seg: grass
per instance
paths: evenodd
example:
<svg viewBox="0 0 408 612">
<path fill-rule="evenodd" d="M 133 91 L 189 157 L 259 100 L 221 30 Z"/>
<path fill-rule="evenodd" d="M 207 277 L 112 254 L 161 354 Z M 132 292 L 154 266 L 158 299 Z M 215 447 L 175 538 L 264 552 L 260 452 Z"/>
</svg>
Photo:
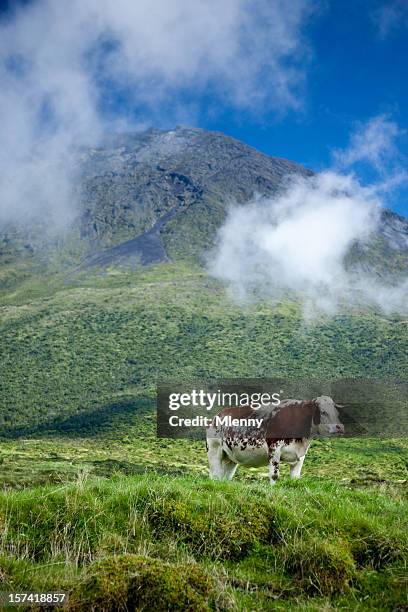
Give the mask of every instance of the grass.
<svg viewBox="0 0 408 612">
<path fill-rule="evenodd" d="M 135 565 L 147 564 L 150 581 L 170 572 L 168 597 L 171 602 L 180 579 L 184 590 L 200 600 L 200 604 L 221 609 L 245 609 L 249 601 L 252 609 L 272 609 L 277 599 L 289 605 L 319 603 L 330 596 L 333 605 L 361 605 L 370 582 L 370 599 L 382 610 L 405 602 L 406 584 L 403 577 L 408 544 L 406 525 L 408 514 L 406 492 L 394 488 L 382 493 L 350 489 L 333 482 L 320 482 L 307 478 L 302 481 L 278 483 L 272 494 L 268 484 L 244 482 L 219 483 L 192 476 L 169 478 L 151 474 L 125 477 L 118 475 L 110 479 L 89 478 L 58 486 L 47 485 L 0 495 L 2 530 L 0 549 L 4 589 L 68 589 L 73 595 L 73 606 L 102 596 L 107 587 L 125 598 L 131 597 Z M 189 586 L 187 565 L 192 563 L 198 577 L 195 587 Z M 145 597 L 151 586 L 146 586 L 139 597 Z M 106 603 L 105 610 L 115 610 L 114 604 Z M 111 576 L 104 587 L 106 572 Z"/>
<path fill-rule="evenodd" d="M 71 430 L 82 425 L 68 420 L 83 417 L 88 424 L 102 415 L 105 420 L 128 405 L 128 413 L 144 402 L 153 401 L 157 379 L 184 380 L 194 378 L 250 377 L 337 378 L 345 377 L 404 378 L 408 369 L 408 328 L 405 320 L 397 317 L 387 319 L 375 312 L 353 313 L 320 319 L 309 325 L 304 323 L 299 306 L 291 302 L 240 306 L 228 300 L 223 289 L 198 268 L 179 264 L 175 266 L 164 265 L 134 273 L 119 273 L 113 271 L 105 276 L 67 279 L 55 277 L 24 282 L 14 292 L 6 291 L 0 297 L 1 311 L 0 356 L 2 367 L 1 387 L 0 436 L 35 435 L 49 429 L 60 431 L 71 425 Z"/>
<path fill-rule="evenodd" d="M 311 447 L 300 482 L 289 481 L 287 468 L 272 492 L 267 479 L 267 470 L 240 470 L 231 484 L 208 481 L 205 447 L 202 441 L 156 439 L 155 434 L 154 398 L 156 379 L 282 376 L 308 378 L 369 377 L 386 380 L 390 376 L 404 379 L 408 368 L 408 322 L 400 317 L 386 318 L 375 312 L 351 312 L 305 324 L 297 303 L 238 305 L 228 300 L 222 288 L 196 266 L 181 262 L 133 272 L 108 271 L 105 275 L 35 276 L 10 269 L 0 294 L 0 428 L 0 578 L 3 590 L 67 590 L 72 610 L 141 609 L 147 602 L 156 609 L 281 610 L 394 610 L 407 603 L 407 439 L 317 439 Z"/>
<path fill-rule="evenodd" d="M 4 487 L 0 499 L 0 569 L 5 589 L 65 590 L 71 594 L 72 609 L 88 609 L 93 600 L 97 610 L 116 610 L 118 600 L 133 606 L 135 591 L 155 605 L 155 585 L 168 577 L 170 610 L 176 598 L 171 586 L 186 593 L 182 609 L 189 609 L 187 601 L 194 601 L 197 609 L 241 610 L 290 609 L 298 610 L 367 609 L 391 610 L 407 602 L 407 534 L 408 514 L 406 457 L 408 448 L 406 440 L 350 439 L 314 441 L 305 463 L 303 479 L 291 482 L 285 465 L 279 482 L 272 491 L 267 478 L 267 470 L 240 470 L 233 482 L 221 483 L 208 480 L 204 443 L 187 440 L 157 440 L 153 434 L 153 423 L 148 414 L 140 415 L 141 437 L 110 438 L 109 431 L 90 438 L 46 436 L 40 439 L 10 440 L 1 444 L 0 477 Z M 198 583 L 211 586 L 201 591 L 189 586 L 185 567 L 197 567 Z"/>
<path fill-rule="evenodd" d="M 131 436 L 128 431 L 121 437 L 111 438 L 106 435 L 98 437 L 43 437 L 39 439 L 22 439 L 1 442 L 0 447 L 0 487 L 7 489 L 19 489 L 38 484 L 45 484 L 49 482 L 64 483 L 75 480 L 79 472 L 95 476 L 109 477 L 117 473 L 128 475 L 151 473 L 165 473 L 176 476 L 182 474 L 207 475 L 208 471 L 204 442 L 187 440 L 166 440 L 156 439 L 153 432 L 153 422 L 146 420 L 138 435 L 134 426 Z M 378 487 L 397 484 L 407 480 L 408 443 L 406 439 L 333 439 L 315 440 L 305 462 L 304 473 L 317 480 L 336 479 L 349 486 L 371 486 Z M 268 478 L 268 470 L 264 469 L 239 469 L 235 478 L 246 481 L 256 481 Z M 281 470 L 284 476 L 288 474 L 288 468 L 284 463 Z M 148 416 L 153 421 L 153 414 Z"/>
</svg>

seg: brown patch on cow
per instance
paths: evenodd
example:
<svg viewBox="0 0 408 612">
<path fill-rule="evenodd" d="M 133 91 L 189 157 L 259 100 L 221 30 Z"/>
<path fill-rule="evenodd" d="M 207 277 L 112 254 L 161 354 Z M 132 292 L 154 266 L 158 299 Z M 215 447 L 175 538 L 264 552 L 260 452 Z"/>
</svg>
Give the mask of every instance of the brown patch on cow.
<svg viewBox="0 0 408 612">
<path fill-rule="evenodd" d="M 268 437 L 275 437 L 284 440 L 300 438 L 300 439 L 310 437 L 312 423 L 318 418 L 320 422 L 320 412 L 318 407 L 314 400 L 285 405 L 272 417 L 271 421 L 268 425 Z M 319 413 L 318 417 L 316 416 L 317 411 Z"/>
<path fill-rule="evenodd" d="M 232 437 L 226 437 L 224 440 L 229 449 L 232 450 L 233 446 L 236 445 L 238 445 L 233 441 Z"/>
<path fill-rule="evenodd" d="M 269 447 L 273 442 L 277 443 L 283 441 L 287 444 L 294 440 L 300 440 L 311 437 L 312 424 L 320 424 L 320 408 L 314 400 L 310 400 L 283 405 L 268 414 L 268 410 L 254 410 L 250 406 L 225 408 L 216 415 L 222 417 L 228 416 L 239 421 L 244 420 L 243 425 L 235 426 L 216 426 L 216 432 L 222 434 L 225 440 L 227 437 L 234 446 L 241 444 L 259 446 L 266 441 Z M 247 419 L 255 419 L 262 417 L 263 421 L 260 428 L 250 427 L 244 424 Z"/>
<path fill-rule="evenodd" d="M 230 416 L 236 419 L 241 419 L 256 418 L 257 411 L 253 409 L 249 406 L 244 406 L 240 407 L 233 407 L 225 408 L 216 415 L 222 417 L 226 416 Z"/>
</svg>

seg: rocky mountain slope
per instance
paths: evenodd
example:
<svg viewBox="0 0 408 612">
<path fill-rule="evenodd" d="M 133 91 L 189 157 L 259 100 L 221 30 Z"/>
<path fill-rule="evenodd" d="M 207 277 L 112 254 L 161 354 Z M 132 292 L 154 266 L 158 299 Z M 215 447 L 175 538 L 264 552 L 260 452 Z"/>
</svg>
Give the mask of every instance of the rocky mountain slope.
<svg viewBox="0 0 408 612">
<path fill-rule="evenodd" d="M 233 202 L 246 202 L 256 194 L 269 195 L 276 193 L 287 176 L 294 174 L 312 174 L 302 167 L 286 160 L 266 156 L 248 146 L 222 134 L 181 127 L 171 131 L 165 132 L 153 129 L 141 134 L 117 136 L 106 142 L 104 146 L 85 153 L 81 159 L 81 201 L 83 207 L 79 221 L 80 234 L 96 251 L 84 262 L 94 264 L 152 262 L 180 256 L 199 256 L 211 242 L 225 215 L 226 207 Z M 99 251 L 101 247 L 113 246 L 110 250 Z"/>
<path fill-rule="evenodd" d="M 245 203 L 255 195 L 272 196 L 282 189 L 291 175 L 311 176 L 313 172 L 287 160 L 267 156 L 244 144 L 221 133 L 183 127 L 169 131 L 150 129 L 142 133 L 115 135 L 108 138 L 97 148 L 81 151 L 76 161 L 78 180 L 76 188 L 79 203 L 77 216 L 67 239 L 52 242 L 51 252 L 57 248 L 64 253 L 63 259 L 70 265 L 82 268 L 115 265 L 134 267 L 168 260 L 191 259 L 200 260 L 213 243 L 217 230 L 224 220 L 228 206 L 236 202 Z M 355 245 L 349 254 L 350 265 L 357 261 L 364 268 L 382 276 L 400 274 L 408 268 L 408 220 L 385 209 L 378 235 L 367 245 Z M 0 259 L 2 263 L 18 258 L 35 259 L 44 249 L 44 240 L 39 239 L 32 229 L 28 236 L 15 231 L 0 232 Z M 50 249 L 47 243 L 47 258 L 50 259 Z"/>
</svg>

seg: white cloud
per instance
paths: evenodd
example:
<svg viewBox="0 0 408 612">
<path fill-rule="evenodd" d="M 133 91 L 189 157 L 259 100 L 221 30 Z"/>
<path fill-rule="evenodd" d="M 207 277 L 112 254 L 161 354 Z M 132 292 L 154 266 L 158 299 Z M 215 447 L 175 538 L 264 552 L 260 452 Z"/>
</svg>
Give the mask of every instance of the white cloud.
<svg viewBox="0 0 408 612">
<path fill-rule="evenodd" d="M 127 114 L 141 105 L 147 107 L 147 114 L 132 119 L 137 123 L 143 123 L 165 106 L 167 123 L 178 113 L 187 92 L 186 106 L 199 104 L 199 94 L 205 92 L 230 107 L 275 110 L 297 107 L 299 100 L 298 90 L 303 78 L 303 64 L 307 51 L 302 32 L 312 12 L 312 0 L 293 0 L 289 10 L 284 0 L 203 0 L 197 3 L 186 0 L 73 0 L 69 3 L 50 0 L 38 0 L 21 6 L 11 17 L 0 22 L 0 184 L 0 221 L 20 218 L 25 213 L 49 208 L 57 217 L 71 210 L 74 197 L 69 155 L 72 149 L 83 143 L 95 144 L 102 131 L 127 126 Z M 127 100 L 124 111 L 115 99 L 121 91 Z M 112 113 L 101 112 L 108 98 L 111 104 Z"/>
<path fill-rule="evenodd" d="M 330 171 L 308 179 L 302 178 L 294 179 L 281 195 L 273 199 L 257 199 L 249 205 L 232 208 L 218 235 L 218 241 L 209 264 L 210 273 L 226 284 L 233 297 L 239 301 L 266 299 L 276 302 L 290 295 L 302 301 L 305 318 L 313 318 L 320 313 L 333 314 L 345 306 L 374 305 L 388 312 L 408 312 L 408 280 L 394 288 L 386 287 L 361 270 L 349 271 L 344 258 L 355 243 L 365 244 L 378 228 L 381 206 L 381 200 L 373 187 L 365 188 L 351 175 L 340 175 Z"/>
<path fill-rule="evenodd" d="M 403 27 L 408 27 L 408 5 L 406 0 L 386 0 L 386 1 L 373 10 L 371 15 L 378 32 L 379 37 L 383 39 L 387 38 L 391 33 Z"/>
<path fill-rule="evenodd" d="M 344 150 L 335 151 L 334 155 L 337 162 L 344 167 L 349 167 L 359 162 L 364 162 L 370 164 L 377 170 L 381 171 L 388 167 L 389 162 L 394 163 L 396 159 L 399 155 L 396 140 L 404 133 L 395 122 L 391 120 L 385 115 L 378 115 L 367 122 L 360 124 L 358 128 L 351 136 L 349 146 Z"/>
</svg>

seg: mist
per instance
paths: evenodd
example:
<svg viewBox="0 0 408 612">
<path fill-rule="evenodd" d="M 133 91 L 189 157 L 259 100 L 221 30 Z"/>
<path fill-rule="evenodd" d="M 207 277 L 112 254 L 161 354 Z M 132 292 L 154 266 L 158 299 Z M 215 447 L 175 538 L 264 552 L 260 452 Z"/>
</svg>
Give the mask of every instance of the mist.
<svg viewBox="0 0 408 612">
<path fill-rule="evenodd" d="M 292 179 L 278 197 L 266 199 L 259 196 L 247 206 L 232 206 L 217 239 L 217 246 L 210 259 L 209 270 L 211 274 L 226 284 L 232 297 L 242 303 L 263 299 L 275 302 L 288 297 L 295 298 L 301 303 L 305 319 L 310 320 L 322 314 L 334 315 L 345 308 L 367 306 L 379 308 L 388 314 L 395 312 L 406 313 L 408 303 L 408 279 L 395 286 L 386 285 L 360 268 L 357 261 L 355 266 L 347 266 L 347 255 L 354 244 L 366 245 L 378 229 L 382 204 L 381 194 L 385 185 L 363 187 L 354 175 L 327 171 L 311 178 Z"/>
<path fill-rule="evenodd" d="M 0 19 L 0 226 L 10 223 L 30 224 L 37 217 L 46 217 L 47 226 L 65 227 L 76 214 L 76 186 L 78 182 L 74 153 L 83 146 L 96 146 L 106 132 L 135 130 L 153 124 L 168 127 L 176 122 L 194 122 L 200 112 L 200 96 L 204 91 L 233 109 L 273 110 L 278 113 L 299 107 L 307 50 L 303 40 L 303 28 L 312 12 L 309 0 L 293 0 L 290 12 L 281 0 L 271 3 L 266 0 L 235 0 L 192 2 L 185 0 L 139 0 L 135 3 L 131 0 L 73 0 L 69 3 L 38 0 L 20 5 Z M 190 95 L 189 103 L 184 100 L 186 92 Z"/>
</svg>

